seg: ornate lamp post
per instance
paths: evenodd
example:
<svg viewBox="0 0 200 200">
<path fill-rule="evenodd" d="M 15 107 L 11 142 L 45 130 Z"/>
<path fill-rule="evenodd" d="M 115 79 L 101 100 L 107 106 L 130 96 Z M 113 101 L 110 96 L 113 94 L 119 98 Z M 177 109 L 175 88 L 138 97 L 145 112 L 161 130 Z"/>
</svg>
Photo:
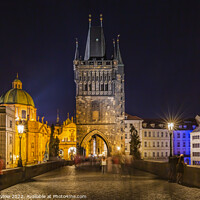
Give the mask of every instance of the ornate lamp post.
<svg viewBox="0 0 200 200">
<path fill-rule="evenodd" d="M 173 122 L 169 122 L 168 124 L 168 128 L 170 136 L 170 157 L 172 157 L 172 135 L 174 128 L 174 123 Z"/>
<path fill-rule="evenodd" d="M 22 163 L 21 152 L 21 140 L 24 130 L 24 126 L 21 121 L 20 123 L 19 121 L 19 124 L 17 126 L 19 137 L 20 141 L 19 142 L 19 154 L 18 167 L 23 167 Z"/>
</svg>

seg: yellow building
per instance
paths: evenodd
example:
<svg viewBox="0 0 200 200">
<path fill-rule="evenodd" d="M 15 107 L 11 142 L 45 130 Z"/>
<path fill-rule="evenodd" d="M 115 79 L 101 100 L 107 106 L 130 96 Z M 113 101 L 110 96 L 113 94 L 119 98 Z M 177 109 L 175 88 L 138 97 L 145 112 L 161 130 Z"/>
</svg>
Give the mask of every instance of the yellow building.
<svg viewBox="0 0 200 200">
<path fill-rule="evenodd" d="M 39 117 L 37 119 L 37 110 L 35 106 L 34 102 L 32 98 L 26 91 L 22 90 L 22 82 L 17 78 L 13 81 L 12 85 L 12 89 L 11 89 L 0 97 L 0 106 L 10 107 L 14 109 L 15 127 L 15 133 L 13 134 L 12 147 L 12 151 L 9 149 L 5 150 L 8 152 L 12 152 L 12 157 L 11 155 L 10 163 L 8 167 L 16 167 L 18 162 L 19 156 L 19 150 L 20 152 L 19 143 L 20 145 L 18 130 L 17 126 L 21 123 L 24 125 L 24 133 L 22 134 L 21 145 L 21 155 L 24 166 L 26 164 L 31 164 L 41 162 L 48 159 L 49 149 L 50 131 L 51 133 L 50 127 L 44 121 L 42 117 L 42 122 L 39 121 Z"/>
<path fill-rule="evenodd" d="M 58 123 L 55 127 L 55 138 L 56 136 L 58 137 L 60 141 L 59 146 L 59 150 L 60 150 L 59 154 L 62 159 L 69 160 L 73 159 L 76 153 L 76 131 L 77 133 L 76 125 L 73 121 L 73 116 L 70 121 L 69 116 L 68 119 L 65 121 L 64 121 L 62 126 L 59 126 Z"/>
</svg>

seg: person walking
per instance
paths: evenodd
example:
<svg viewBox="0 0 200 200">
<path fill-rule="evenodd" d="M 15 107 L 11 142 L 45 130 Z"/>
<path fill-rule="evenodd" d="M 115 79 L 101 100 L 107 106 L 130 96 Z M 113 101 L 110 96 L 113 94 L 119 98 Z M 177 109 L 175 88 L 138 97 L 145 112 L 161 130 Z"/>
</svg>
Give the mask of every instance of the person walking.
<svg viewBox="0 0 200 200">
<path fill-rule="evenodd" d="M 105 156 L 104 155 L 101 161 L 102 171 L 103 175 L 106 171 L 106 165 L 107 165 Z"/>
<path fill-rule="evenodd" d="M 177 170 L 177 182 L 178 184 L 182 184 L 184 171 L 185 164 L 184 161 L 184 156 L 185 155 L 181 154 L 179 160 L 178 159 Z"/>
</svg>

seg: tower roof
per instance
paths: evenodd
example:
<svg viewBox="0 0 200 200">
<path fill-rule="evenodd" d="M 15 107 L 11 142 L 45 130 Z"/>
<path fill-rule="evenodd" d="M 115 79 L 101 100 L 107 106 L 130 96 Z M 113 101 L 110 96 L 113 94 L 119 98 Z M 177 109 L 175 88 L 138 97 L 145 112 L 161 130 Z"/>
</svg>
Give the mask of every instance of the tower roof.
<svg viewBox="0 0 200 200">
<path fill-rule="evenodd" d="M 97 59 L 105 58 L 105 41 L 103 29 L 102 22 L 102 14 L 100 17 L 101 22 L 101 26 L 91 26 L 91 18 L 89 18 L 89 27 L 86 46 L 85 52 L 85 55 L 84 60 Z"/>
</svg>

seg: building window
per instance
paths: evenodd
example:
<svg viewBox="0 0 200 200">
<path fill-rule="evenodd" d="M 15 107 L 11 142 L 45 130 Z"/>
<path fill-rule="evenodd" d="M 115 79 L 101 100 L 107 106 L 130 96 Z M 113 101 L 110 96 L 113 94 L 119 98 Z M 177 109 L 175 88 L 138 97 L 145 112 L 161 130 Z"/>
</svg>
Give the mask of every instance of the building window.
<svg viewBox="0 0 200 200">
<path fill-rule="evenodd" d="M 125 145 L 125 149 L 127 152 L 127 145 Z"/>
<path fill-rule="evenodd" d="M 108 84 L 105 84 L 105 91 L 108 91 Z"/>
<path fill-rule="evenodd" d="M 183 147 L 185 147 L 186 146 L 184 141 L 183 143 Z"/>
<path fill-rule="evenodd" d="M 26 119 L 26 111 L 24 110 L 22 110 L 22 118 L 25 119 Z"/>
<path fill-rule="evenodd" d="M 145 152 L 144 155 L 144 157 L 147 157 L 147 152 Z"/>
<path fill-rule="evenodd" d="M 157 152 L 157 157 L 159 157 L 159 152 Z"/>
<path fill-rule="evenodd" d="M 155 142 L 153 142 L 153 147 L 155 147 Z"/>
<path fill-rule="evenodd" d="M 104 91 L 104 86 L 105 85 L 101 84 L 101 91 Z"/>
<path fill-rule="evenodd" d="M 167 141 L 165 146 L 168 147 L 168 143 Z"/>
<path fill-rule="evenodd" d="M 151 132 L 149 130 L 149 137 L 151 137 Z"/>
<path fill-rule="evenodd" d="M 183 134 L 183 138 L 187 137 L 186 136 L 184 132 Z"/>
<path fill-rule="evenodd" d="M 10 128 L 12 128 L 12 120 L 10 120 Z"/>
<path fill-rule="evenodd" d="M 163 152 L 161 152 L 161 157 L 163 157 Z"/>
<path fill-rule="evenodd" d="M 155 157 L 155 152 L 153 152 L 153 157 Z"/>
<path fill-rule="evenodd" d="M 199 139 L 199 135 L 194 135 L 196 136 L 192 136 L 193 141 L 195 139 Z"/>
<path fill-rule="evenodd" d="M 12 136 L 10 136 L 10 139 L 9 144 L 12 144 Z"/>
<path fill-rule="evenodd" d="M 125 139 L 127 139 L 127 134 L 125 134 Z"/>
<path fill-rule="evenodd" d="M 93 85 L 89 84 L 89 91 L 92 91 L 92 86 Z"/>
<path fill-rule="evenodd" d="M 161 137 L 163 137 L 163 132 L 161 132 Z"/>
<path fill-rule="evenodd" d="M 149 147 L 151 147 L 151 143 L 149 141 Z"/>
<path fill-rule="evenodd" d="M 177 133 L 177 138 L 180 138 L 180 133 Z"/>
<path fill-rule="evenodd" d="M 168 157 L 168 152 L 166 152 L 165 156 Z"/>
<path fill-rule="evenodd" d="M 155 132 L 153 132 L 153 137 L 155 137 Z"/>
<path fill-rule="evenodd" d="M 177 154 L 180 155 L 180 151 L 177 151 Z"/>
<path fill-rule="evenodd" d="M 159 132 L 157 132 L 157 137 L 159 137 Z"/>
<path fill-rule="evenodd" d="M 187 127 L 187 125 L 182 126 L 186 129 Z"/>
<path fill-rule="evenodd" d="M 125 124 L 125 128 L 127 128 L 127 124 Z"/>
<path fill-rule="evenodd" d="M 159 142 L 157 142 L 157 147 L 159 147 Z"/>
<path fill-rule="evenodd" d="M 145 130 L 144 135 L 144 137 L 147 137 L 147 132 Z"/>
<path fill-rule="evenodd" d="M 144 142 L 144 146 L 147 147 L 147 142 Z"/>
<path fill-rule="evenodd" d="M 163 142 L 161 142 L 161 147 L 163 147 Z"/>
<path fill-rule="evenodd" d="M 166 131 L 166 137 L 168 137 L 168 133 Z"/>
<path fill-rule="evenodd" d="M 177 147 L 180 147 L 180 142 L 177 142 Z"/>
<path fill-rule="evenodd" d="M 34 148 L 34 143 L 31 143 L 31 148 Z"/>
</svg>

